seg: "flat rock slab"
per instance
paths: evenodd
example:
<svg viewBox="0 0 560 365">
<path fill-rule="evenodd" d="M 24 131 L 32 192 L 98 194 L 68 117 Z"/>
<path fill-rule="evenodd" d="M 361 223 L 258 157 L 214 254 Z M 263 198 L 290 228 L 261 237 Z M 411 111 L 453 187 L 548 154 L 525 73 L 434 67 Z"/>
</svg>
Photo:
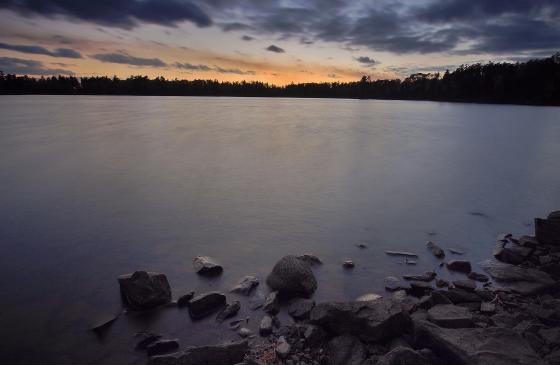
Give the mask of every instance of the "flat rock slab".
<svg viewBox="0 0 560 365">
<path fill-rule="evenodd" d="M 428 320 L 442 327 L 449 328 L 460 328 L 471 327 L 473 323 L 473 318 L 471 312 L 467 308 L 450 304 L 442 304 L 440 305 L 436 305 L 428 310 Z"/>
<path fill-rule="evenodd" d="M 418 255 L 414 253 L 401 251 L 385 251 L 385 252 L 387 255 L 396 256 L 415 257 L 414 258 L 418 257 Z"/>
<path fill-rule="evenodd" d="M 193 259 L 193 264 L 195 272 L 204 275 L 218 275 L 223 272 L 223 267 L 217 263 L 211 258 L 207 256 L 198 256 Z"/>
<path fill-rule="evenodd" d="M 257 286 L 259 285 L 259 281 L 257 277 L 249 275 L 242 278 L 230 291 L 230 292 L 240 294 L 247 296 L 250 295 L 251 291 Z"/>
<path fill-rule="evenodd" d="M 241 341 L 225 344 L 212 346 L 190 347 L 183 351 L 171 354 L 151 357 L 148 362 L 148 365 L 201 365 L 205 364 L 220 365 L 230 365 L 242 362 L 249 348 L 248 341 Z"/>
<path fill-rule="evenodd" d="M 479 328 L 445 329 L 427 321 L 420 320 L 415 322 L 415 346 L 428 348 L 434 351 L 446 362 L 458 365 L 544 365 L 543 361 L 521 336 L 511 329 L 492 327 L 483 329 Z"/>
<path fill-rule="evenodd" d="M 317 287 L 317 281 L 309 265 L 306 261 L 302 260 L 295 256 L 288 255 L 284 257 L 277 262 L 268 276 L 266 281 L 272 290 L 278 291 L 281 295 L 289 297 L 296 297 L 300 296 L 307 297 L 311 296 Z"/>
<path fill-rule="evenodd" d="M 476 288 L 477 286 L 475 281 L 471 280 L 455 280 L 457 281 L 453 281 L 453 285 L 457 288 L 473 292 Z"/>
<path fill-rule="evenodd" d="M 314 307 L 310 314 L 310 318 L 312 322 L 321 326 L 327 330 L 336 334 L 351 334 L 360 338 L 365 341 L 375 341 L 388 340 L 399 336 L 410 328 L 411 320 L 409 314 L 403 310 L 401 305 L 396 301 L 384 298 L 375 301 L 363 302 L 333 302 L 321 303 Z"/>
<path fill-rule="evenodd" d="M 195 296 L 197 297 L 192 298 L 189 304 L 189 313 L 193 319 L 200 319 L 205 317 L 217 311 L 222 308 L 226 305 L 226 296 L 219 292 L 209 292 Z"/>
<path fill-rule="evenodd" d="M 151 309 L 157 306 L 171 302 L 171 288 L 165 275 L 160 273 L 141 271 L 137 271 L 132 274 L 122 275 L 118 277 L 118 282 L 120 286 L 121 295 L 125 303 L 130 309 L 139 310 Z"/>
<path fill-rule="evenodd" d="M 523 295 L 533 295 L 550 289 L 557 283 L 550 275 L 542 271 L 534 269 L 523 268 L 493 260 L 486 260 L 479 265 L 499 284 L 504 287 Z"/>
</svg>

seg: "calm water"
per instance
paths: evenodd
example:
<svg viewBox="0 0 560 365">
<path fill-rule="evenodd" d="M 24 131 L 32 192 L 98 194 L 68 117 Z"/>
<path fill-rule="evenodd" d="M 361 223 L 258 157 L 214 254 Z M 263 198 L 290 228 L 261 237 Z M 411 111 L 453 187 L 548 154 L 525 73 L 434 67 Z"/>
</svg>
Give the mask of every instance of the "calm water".
<svg viewBox="0 0 560 365">
<path fill-rule="evenodd" d="M 368 292 L 382 293 L 382 278 L 390 274 L 419 273 L 437 266 L 437 261 L 425 252 L 424 243 L 429 238 L 446 247 L 463 248 L 474 263 L 488 256 L 496 234 L 507 231 L 517 234 L 532 232 L 532 218 L 560 208 L 560 108 L 389 101 L 234 98 L 0 96 L 0 111 L 0 352 L 7 363 L 80 364 L 108 363 L 125 364 L 143 363 L 145 357 L 133 351 L 133 332 L 148 329 L 179 338 L 183 346 L 236 338 L 232 332 L 210 320 L 192 323 L 186 311 L 168 309 L 146 316 L 123 316 L 99 339 L 86 331 L 98 317 L 121 310 L 116 276 L 142 268 L 167 273 L 175 297 L 188 291 L 227 290 L 243 275 L 255 274 L 263 280 L 276 260 L 287 253 L 316 253 L 325 263 L 317 272 L 319 286 L 315 300 L 351 299 Z M 203 280 L 192 272 L 191 259 L 198 254 L 212 255 L 226 267 L 219 279 Z M 405 266 L 383 253 L 387 249 L 421 252 L 418 266 Z M 343 259 L 353 259 L 357 266 L 351 273 L 340 268 Z M 255 326 L 262 313 L 254 312 L 251 323 Z M 364 242 L 370 247 L 361 251 L 355 245 Z"/>
</svg>

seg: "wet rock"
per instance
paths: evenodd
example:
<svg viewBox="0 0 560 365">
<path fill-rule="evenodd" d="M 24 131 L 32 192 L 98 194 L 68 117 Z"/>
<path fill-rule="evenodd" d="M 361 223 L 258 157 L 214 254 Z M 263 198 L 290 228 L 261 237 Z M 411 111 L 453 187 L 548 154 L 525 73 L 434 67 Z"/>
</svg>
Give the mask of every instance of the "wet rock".
<svg viewBox="0 0 560 365">
<path fill-rule="evenodd" d="M 426 321 L 417 321 L 414 326 L 415 330 L 414 336 L 415 346 L 428 348 L 434 350 L 442 359 L 448 363 L 467 365 L 473 364 L 486 365 L 544 365 L 544 363 L 530 346 L 525 342 L 523 338 L 514 331 L 509 329 L 491 327 L 482 329 L 476 328 L 446 329 Z"/>
<path fill-rule="evenodd" d="M 538 247 L 539 246 L 539 242 L 537 241 L 535 237 L 524 235 L 519 238 L 518 243 L 520 246 L 534 249 Z"/>
<path fill-rule="evenodd" d="M 427 295 L 423 297 L 416 303 L 416 308 L 427 310 L 434 306 L 435 305 L 434 303 L 431 295 Z"/>
<path fill-rule="evenodd" d="M 448 287 L 449 285 L 449 281 L 442 279 L 438 278 L 435 283 L 438 288 Z"/>
<path fill-rule="evenodd" d="M 357 298 L 355 301 L 374 301 L 382 298 L 382 296 L 377 294 L 371 293 L 367 293 L 369 294 L 365 294 Z"/>
<path fill-rule="evenodd" d="M 223 267 L 217 263 L 211 258 L 207 256 L 198 256 L 193 259 L 193 264 L 195 272 L 203 275 L 207 275 L 211 276 L 220 274 L 223 270 Z"/>
<path fill-rule="evenodd" d="M 435 305 L 440 304 L 453 304 L 449 298 L 445 295 L 443 291 L 437 290 L 439 291 L 436 291 L 432 292 L 431 296 L 433 304 Z"/>
<path fill-rule="evenodd" d="M 236 315 L 240 309 L 240 303 L 239 301 L 235 301 L 230 304 L 227 304 L 218 314 L 216 318 L 217 321 L 221 323 L 225 321 L 227 319 L 232 317 Z"/>
<path fill-rule="evenodd" d="M 163 340 L 160 339 L 153 342 L 146 347 L 147 352 L 148 356 L 152 356 L 159 355 L 166 353 L 173 352 L 179 348 L 179 343 L 177 339 Z"/>
<path fill-rule="evenodd" d="M 311 311 L 315 305 L 315 303 L 313 300 L 301 298 L 293 298 L 289 303 L 288 308 L 288 312 L 295 320 L 300 320 L 308 318 Z"/>
<path fill-rule="evenodd" d="M 432 253 L 435 257 L 440 258 L 440 259 L 445 257 L 445 253 L 444 250 L 434 243 L 432 241 L 428 241 L 426 244 L 426 246 Z"/>
<path fill-rule="evenodd" d="M 496 310 L 496 306 L 494 303 L 486 302 L 481 302 L 480 311 L 482 313 L 487 314 L 491 314 L 495 312 Z"/>
<path fill-rule="evenodd" d="M 410 284 L 410 288 L 406 290 L 408 294 L 419 298 L 425 295 L 426 295 L 433 290 L 433 289 L 430 284 L 425 282 L 419 281 L 411 281 Z"/>
<path fill-rule="evenodd" d="M 366 358 L 366 350 L 358 338 L 350 335 L 343 335 L 333 338 L 328 344 L 328 352 L 330 360 L 330 364 L 335 365 L 362 365 Z"/>
<path fill-rule="evenodd" d="M 201 365 L 205 364 L 220 365 L 230 365 L 243 362 L 245 356 L 249 349 L 248 342 L 246 340 L 238 342 L 234 342 L 221 345 L 194 347 L 189 347 L 183 351 L 167 355 L 155 356 L 148 361 L 148 365 Z"/>
<path fill-rule="evenodd" d="M 497 236 L 497 241 L 506 242 L 508 242 L 509 239 L 512 238 L 512 234 L 510 233 L 502 233 Z"/>
<path fill-rule="evenodd" d="M 419 256 L 418 255 L 414 253 L 401 251 L 385 251 L 386 254 L 392 256 L 402 256 L 415 258 Z"/>
<path fill-rule="evenodd" d="M 403 288 L 403 284 L 401 280 L 398 278 L 393 276 L 389 276 L 384 279 L 384 281 L 385 289 L 389 291 L 396 291 Z"/>
<path fill-rule="evenodd" d="M 249 329 L 245 327 L 241 327 L 237 332 L 240 337 L 245 338 L 249 337 L 252 333 L 253 332 Z"/>
<path fill-rule="evenodd" d="M 485 275 L 480 273 L 474 272 L 470 272 L 467 276 L 469 279 L 480 282 L 488 282 L 489 280 L 488 276 Z"/>
<path fill-rule="evenodd" d="M 137 271 L 132 274 L 123 275 L 118 278 L 122 298 L 125 303 L 130 309 L 139 310 L 151 309 L 164 304 L 171 302 L 171 290 L 165 274 L 142 271 Z"/>
<path fill-rule="evenodd" d="M 554 219 L 543 219 L 535 218 L 535 233 L 536 239 L 539 243 L 543 244 L 554 245 L 560 245 L 560 219 L 552 218 Z"/>
<path fill-rule="evenodd" d="M 428 310 L 428 320 L 436 324 L 441 327 L 450 328 L 458 328 L 471 327 L 473 324 L 473 318 L 471 312 L 466 308 L 450 304 L 443 305 L 437 305 Z"/>
<path fill-rule="evenodd" d="M 325 332 L 321 327 L 313 325 L 307 325 L 304 332 L 303 337 L 306 345 L 310 347 L 313 347 L 321 343 L 326 338 L 326 334 Z"/>
<path fill-rule="evenodd" d="M 282 295 L 290 297 L 299 296 L 308 297 L 317 289 L 317 282 L 313 273 L 310 268 L 309 264 L 304 261 L 299 259 L 295 256 L 286 256 L 277 262 L 272 271 L 267 278 L 267 283 L 272 289 L 277 291 Z"/>
<path fill-rule="evenodd" d="M 177 306 L 180 308 L 186 307 L 189 305 L 190 301 L 194 296 L 195 292 L 194 291 L 188 292 L 190 293 L 185 294 L 178 298 L 177 302 Z"/>
<path fill-rule="evenodd" d="M 259 290 L 258 289 L 250 299 L 249 301 L 249 305 L 250 309 L 255 310 L 263 306 L 265 302 L 265 297 L 263 293 Z"/>
<path fill-rule="evenodd" d="M 214 313 L 226 305 L 226 296 L 219 292 L 209 292 L 207 293 L 200 294 L 191 299 L 189 306 L 189 313 L 193 319 L 200 319 Z"/>
<path fill-rule="evenodd" d="M 458 249 L 452 248 L 447 249 L 453 254 L 459 255 L 463 255 L 464 253 L 464 251 Z"/>
<path fill-rule="evenodd" d="M 234 293 L 241 294 L 246 296 L 250 295 L 251 291 L 259 284 L 259 281 L 257 277 L 253 276 L 244 276 L 231 290 L 231 292 Z"/>
<path fill-rule="evenodd" d="M 291 347 L 290 345 L 282 335 L 278 340 L 275 349 L 276 355 L 281 359 L 285 359 L 289 357 L 291 351 Z"/>
<path fill-rule="evenodd" d="M 474 292 L 474 291 L 476 288 L 476 282 L 475 282 L 472 280 L 457 280 L 452 282 L 456 288 L 462 289 L 468 291 Z"/>
<path fill-rule="evenodd" d="M 436 274 L 431 272 L 428 272 L 421 275 L 403 275 L 403 279 L 411 281 L 419 281 L 430 282 L 435 279 Z"/>
<path fill-rule="evenodd" d="M 278 292 L 276 291 L 272 291 L 274 292 L 269 293 L 266 298 L 263 305 L 263 310 L 267 313 L 275 315 L 279 311 L 280 307 L 278 296 Z"/>
<path fill-rule="evenodd" d="M 497 260 L 514 265 L 518 265 L 524 262 L 531 253 L 532 249 L 516 245 L 511 246 L 507 246 L 502 243 L 498 243 L 494 251 L 493 250 L 493 255 Z"/>
<path fill-rule="evenodd" d="M 107 329 L 120 317 L 120 312 L 119 314 L 113 315 L 104 315 L 96 321 L 96 323 L 91 326 L 90 329 L 91 331 L 100 336 L 104 334 Z"/>
<path fill-rule="evenodd" d="M 451 288 L 451 289 L 443 293 L 453 304 L 472 303 L 480 303 L 482 300 L 482 298 L 473 292 L 458 288 Z"/>
<path fill-rule="evenodd" d="M 343 267 L 348 269 L 356 267 L 355 266 L 355 265 L 353 261 L 352 260 L 348 260 L 343 263 Z"/>
<path fill-rule="evenodd" d="M 317 256 L 310 254 L 304 254 L 296 257 L 304 261 L 310 265 L 311 266 L 320 265 L 323 263 L 322 262 Z"/>
<path fill-rule="evenodd" d="M 151 344 L 157 341 L 162 337 L 160 334 L 157 334 L 146 332 L 142 333 L 138 333 L 134 336 L 139 336 L 143 338 L 136 344 L 135 349 L 138 350 L 146 350 L 147 347 Z"/>
<path fill-rule="evenodd" d="M 265 315 L 262 319 L 259 326 L 259 334 L 262 336 L 268 336 L 272 333 L 273 327 L 273 319 L 270 315 Z"/>
<path fill-rule="evenodd" d="M 335 334 L 352 334 L 367 342 L 374 341 L 388 340 L 399 336 L 409 328 L 410 324 L 410 316 L 402 308 L 401 304 L 395 301 L 387 299 L 381 299 L 371 302 L 333 302 L 321 303 L 314 307 L 310 316 L 311 322 L 318 325 Z"/>
<path fill-rule="evenodd" d="M 377 365 L 430 365 L 429 360 L 418 352 L 415 351 L 408 347 L 396 347 L 378 360 Z"/>
<path fill-rule="evenodd" d="M 467 273 L 471 272 L 472 268 L 471 269 L 471 264 L 469 261 L 461 260 L 453 260 L 448 262 L 446 266 L 449 270 Z"/>
<path fill-rule="evenodd" d="M 528 269 L 492 260 L 486 260 L 479 265 L 493 278 L 501 285 L 511 290 L 524 295 L 532 295 L 552 288 L 555 284 L 555 280 L 546 273 L 535 269 Z"/>
</svg>

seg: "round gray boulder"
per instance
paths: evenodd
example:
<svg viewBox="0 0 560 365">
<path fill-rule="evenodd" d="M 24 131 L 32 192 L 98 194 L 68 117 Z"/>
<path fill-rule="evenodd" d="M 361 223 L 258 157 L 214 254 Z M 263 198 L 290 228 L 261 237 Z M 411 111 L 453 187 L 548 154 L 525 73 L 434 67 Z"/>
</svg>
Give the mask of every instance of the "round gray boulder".
<svg viewBox="0 0 560 365">
<path fill-rule="evenodd" d="M 289 255 L 279 260 L 275 265 L 266 280 L 267 284 L 274 290 L 278 291 L 282 296 L 291 297 L 298 297 L 296 296 L 310 297 L 317 288 L 317 281 L 308 263 L 295 256 Z"/>
</svg>

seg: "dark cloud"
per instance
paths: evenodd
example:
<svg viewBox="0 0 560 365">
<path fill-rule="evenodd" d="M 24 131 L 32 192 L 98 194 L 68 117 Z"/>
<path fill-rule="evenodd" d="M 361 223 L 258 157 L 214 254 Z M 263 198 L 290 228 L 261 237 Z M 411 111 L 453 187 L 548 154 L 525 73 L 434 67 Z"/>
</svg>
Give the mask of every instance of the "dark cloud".
<svg viewBox="0 0 560 365">
<path fill-rule="evenodd" d="M 267 51 L 278 53 L 285 53 L 285 50 L 275 45 L 271 45 L 266 48 Z"/>
<path fill-rule="evenodd" d="M 82 55 L 78 52 L 72 49 L 66 48 L 58 48 L 52 51 L 45 48 L 41 46 L 33 45 L 16 45 L 12 44 L 0 43 L 0 49 L 12 50 L 17 52 L 33 54 L 46 55 L 53 57 L 78 58 L 82 58 Z"/>
<path fill-rule="evenodd" d="M 253 71 L 249 70 L 246 71 L 235 68 L 224 68 L 217 66 L 210 66 L 202 64 L 198 64 L 182 63 L 177 62 L 172 65 L 177 68 L 186 70 L 191 71 L 214 72 L 225 74 L 251 75 L 257 74 Z"/>
<path fill-rule="evenodd" d="M 243 23 L 233 22 L 234 23 L 230 23 L 222 24 L 221 26 L 222 30 L 226 32 L 235 31 L 250 30 L 253 28 L 252 27 L 248 25 Z"/>
<path fill-rule="evenodd" d="M 14 10 L 25 16 L 34 15 L 49 16 L 63 16 L 104 25 L 131 29 L 141 22 L 153 23 L 167 26 L 173 26 L 180 22 L 189 21 L 200 27 L 208 26 L 212 24 L 211 18 L 197 5 L 189 1 L 173 0 L 99 0 L 95 1 L 65 0 L 0 0 L 0 8 Z"/>
<path fill-rule="evenodd" d="M 240 38 L 245 41 L 250 41 L 254 40 L 254 38 L 250 36 L 246 35 L 245 35 Z"/>
<path fill-rule="evenodd" d="M 356 61 L 369 67 L 375 66 L 375 65 L 379 64 L 379 62 L 367 56 L 361 56 L 354 59 L 356 60 Z"/>
<path fill-rule="evenodd" d="M 144 58 L 132 56 L 126 53 L 122 52 L 123 53 L 109 53 L 95 54 L 90 56 L 102 62 L 109 63 L 124 64 L 136 66 L 162 67 L 166 67 L 168 65 L 158 58 Z"/>
<path fill-rule="evenodd" d="M 6 57 L 0 57 L 0 70 L 5 73 L 16 74 L 39 75 L 71 75 L 75 74 L 71 71 L 63 69 L 51 69 L 45 66 L 42 62 L 33 60 L 28 60 L 16 58 Z"/>
</svg>

